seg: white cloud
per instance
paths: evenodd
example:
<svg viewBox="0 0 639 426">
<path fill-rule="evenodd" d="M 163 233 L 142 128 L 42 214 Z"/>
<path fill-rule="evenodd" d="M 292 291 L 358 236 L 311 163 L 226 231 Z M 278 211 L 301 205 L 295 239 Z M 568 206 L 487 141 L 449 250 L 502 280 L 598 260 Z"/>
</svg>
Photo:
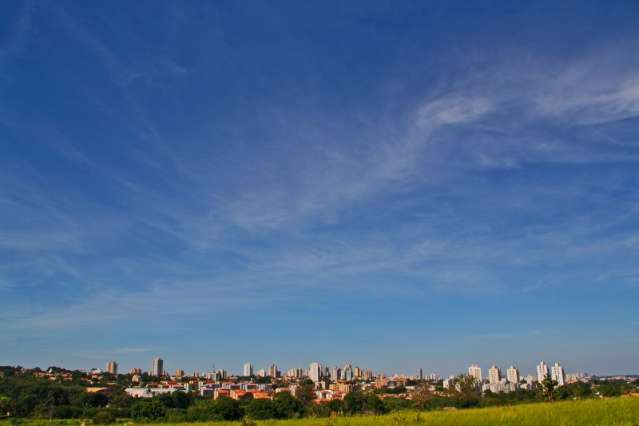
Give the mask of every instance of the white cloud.
<svg viewBox="0 0 639 426">
<path fill-rule="evenodd" d="M 602 47 L 569 63 L 552 64 L 547 71 L 541 72 L 531 80 L 533 85 L 531 89 L 534 103 L 538 112 L 543 115 L 557 117 L 571 124 L 589 125 L 605 123 L 639 116 L 639 62 L 634 55 L 628 53 L 637 50 L 637 43 L 620 42 L 617 46 Z"/>
<path fill-rule="evenodd" d="M 489 98 L 453 93 L 427 103 L 418 110 L 417 115 L 417 123 L 420 128 L 435 129 L 441 126 L 468 123 L 477 120 L 483 115 L 488 113 L 494 108 L 493 103 Z"/>
<path fill-rule="evenodd" d="M 556 93 L 541 95 L 537 100 L 539 110 L 541 114 L 557 116 L 578 124 L 598 124 L 635 117 L 639 115 L 639 78 L 617 79 L 614 75 L 610 75 L 611 80 L 615 82 L 613 86 L 597 90 L 593 90 L 587 77 L 570 83 L 566 86 L 558 87 Z"/>
<path fill-rule="evenodd" d="M 464 291 L 531 286 L 521 282 L 509 283 L 495 267 L 560 267 L 567 262 L 588 261 L 594 255 L 637 249 L 637 238 L 602 240 L 593 235 L 594 227 L 606 217 L 572 224 L 558 217 L 554 223 L 533 223 L 548 210 L 565 203 L 600 205 L 600 200 L 588 198 L 595 183 L 584 178 L 576 183 L 564 182 L 556 194 L 551 184 L 510 181 L 508 189 L 493 185 L 481 175 L 467 176 L 468 170 L 516 168 L 527 161 L 594 163 L 606 158 L 628 158 L 625 153 L 607 153 L 607 157 L 577 142 L 546 138 L 539 140 L 527 134 L 530 117 L 559 119 L 565 127 L 629 117 L 638 109 L 639 81 L 628 76 L 614 80 L 615 72 L 608 69 L 606 82 L 594 88 L 592 70 L 572 71 L 554 81 L 545 81 L 537 70 L 509 84 L 508 90 L 499 90 L 501 81 L 470 80 L 450 92 L 426 98 L 394 127 L 383 120 L 366 122 L 365 140 L 350 141 L 343 133 L 331 131 L 334 114 L 316 115 L 290 123 L 307 143 L 303 152 L 308 156 L 291 157 L 286 144 L 265 173 L 229 181 L 227 191 L 212 190 L 217 170 L 183 174 L 189 178 L 173 184 L 171 194 L 118 175 L 118 170 L 102 170 L 103 175 L 119 183 L 118 199 L 127 209 L 102 211 L 84 200 L 52 200 L 45 190 L 35 190 L 27 184 L 4 187 L 7 191 L 21 194 L 21 198 L 1 197 L 0 202 L 31 223 L 46 218 L 42 233 L 15 230 L 0 232 L 0 245 L 11 250 L 64 252 L 99 247 L 109 239 L 124 238 L 140 224 L 152 227 L 165 236 L 177 238 L 188 247 L 169 265 L 172 276 L 156 281 L 171 261 L 139 255 L 125 261 L 105 262 L 105 270 L 128 269 L 132 287 L 120 286 L 121 295 L 107 290 L 114 284 L 105 280 L 90 290 L 91 297 L 75 300 L 65 307 L 31 309 L 26 319 L 22 306 L 10 314 L 22 319 L 12 326 L 58 328 L 112 321 L 162 313 L 202 314 L 210 309 L 246 302 L 246 293 L 255 294 L 256 303 L 268 303 L 301 287 L 339 285 L 342 279 L 388 272 L 411 277 L 418 285 Z M 240 257 L 242 266 L 208 280 L 179 278 L 189 274 L 189 256 L 212 256 L 205 261 L 215 263 L 213 249 Z M 367 226 L 367 235 L 320 236 L 355 210 L 370 218 L 393 210 L 401 219 L 385 227 L 378 222 Z M 503 235 L 501 226 L 517 214 L 533 222 L 520 224 L 515 235 Z M 92 160 L 75 149 L 63 149 L 66 159 L 93 166 Z M 108 68 L 121 66 L 100 44 L 93 46 Z M 73 275 L 92 282 L 103 275 L 76 265 Z M 443 128 L 460 131 L 451 136 L 443 135 L 436 147 L 431 142 L 434 133 Z M 390 193 L 396 197 L 381 208 L 367 203 Z M 404 214 L 424 219 L 402 224 Z M 160 150 L 149 149 L 147 161 L 152 162 Z M 615 183 L 597 182 L 600 193 Z M 271 245 L 261 246 L 264 237 L 277 237 Z M 238 175 L 260 166 L 251 164 L 237 171 Z M 292 167 L 290 173 L 279 173 L 284 162 Z M 179 168 L 187 171 L 192 164 L 184 160 Z M 254 247 L 241 245 L 244 238 L 256 243 Z M 425 199 L 412 189 L 424 187 Z M 375 283 L 360 284 L 374 291 Z M 200 160 L 205 163 L 211 159 L 207 153 Z M 154 142 L 162 138 L 154 131 Z M 550 282 L 536 277 L 533 282 Z M 181 192 L 189 196 L 173 198 Z"/>
</svg>

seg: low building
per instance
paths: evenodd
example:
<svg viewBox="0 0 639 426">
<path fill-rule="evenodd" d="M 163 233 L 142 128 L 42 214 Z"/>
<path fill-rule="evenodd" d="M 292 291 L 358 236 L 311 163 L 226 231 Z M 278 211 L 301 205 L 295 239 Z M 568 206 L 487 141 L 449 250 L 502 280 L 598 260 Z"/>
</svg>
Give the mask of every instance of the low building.
<svg viewBox="0 0 639 426">
<path fill-rule="evenodd" d="M 231 389 L 229 393 L 230 398 L 237 400 L 241 399 L 243 397 L 249 393 L 249 392 L 246 391 L 241 389 Z"/>
<path fill-rule="evenodd" d="M 253 398 L 254 399 L 272 399 L 272 395 L 270 393 L 261 391 L 255 391 L 257 392 L 252 392 Z"/>
<path fill-rule="evenodd" d="M 218 388 L 220 389 L 215 389 L 214 394 L 214 399 L 218 399 L 221 397 L 230 397 L 230 393 L 231 391 L 230 389 L 226 389 Z"/>
<path fill-rule="evenodd" d="M 125 391 L 128 395 L 134 398 L 150 398 L 161 395 L 171 394 L 179 391 L 184 392 L 187 390 L 183 387 L 138 387 L 126 388 Z"/>
</svg>

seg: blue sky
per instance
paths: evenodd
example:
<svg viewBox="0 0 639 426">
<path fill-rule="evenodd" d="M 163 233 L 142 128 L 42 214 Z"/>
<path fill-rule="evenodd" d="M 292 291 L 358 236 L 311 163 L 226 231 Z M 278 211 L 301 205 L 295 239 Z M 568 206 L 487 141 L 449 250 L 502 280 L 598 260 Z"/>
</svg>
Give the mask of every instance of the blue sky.
<svg viewBox="0 0 639 426">
<path fill-rule="evenodd" d="M 214 366 L 239 372 L 243 362 L 292 368 L 317 361 L 331 365 L 350 362 L 379 371 L 454 373 L 473 363 L 518 366 L 526 373 L 540 360 L 561 361 L 569 372 L 613 373 L 636 372 L 639 352 L 639 148 L 639 6 L 638 2 L 281 2 L 44 2 L 3 2 L 0 25 L 0 363 L 91 368 L 116 358 L 124 369 L 149 366 L 151 358 L 161 354 L 168 369 L 209 370 Z"/>
</svg>

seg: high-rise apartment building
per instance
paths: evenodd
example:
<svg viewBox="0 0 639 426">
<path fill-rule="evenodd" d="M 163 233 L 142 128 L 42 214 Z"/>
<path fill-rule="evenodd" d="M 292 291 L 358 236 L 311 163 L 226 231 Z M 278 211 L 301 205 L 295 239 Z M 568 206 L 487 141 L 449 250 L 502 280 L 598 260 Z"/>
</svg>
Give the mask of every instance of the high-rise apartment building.
<svg viewBox="0 0 639 426">
<path fill-rule="evenodd" d="M 480 366 L 476 364 L 472 364 L 468 369 L 468 375 L 475 378 L 475 380 L 479 383 L 483 382 L 482 381 L 482 371 Z"/>
<path fill-rule="evenodd" d="M 340 380 L 341 380 L 341 368 L 337 367 L 335 367 L 331 369 L 330 377 L 332 381 L 336 382 Z"/>
<path fill-rule="evenodd" d="M 354 373 L 353 368 L 351 364 L 347 364 L 343 367 L 342 374 L 342 380 L 349 381 L 353 381 L 354 377 Z"/>
<path fill-rule="evenodd" d="M 152 365 L 150 373 L 151 376 L 159 377 L 163 376 L 164 372 L 164 368 L 163 361 L 160 357 L 157 357 L 152 360 Z"/>
<path fill-rule="evenodd" d="M 279 374 L 277 366 L 274 364 L 272 364 L 268 369 L 268 376 L 275 378 L 279 376 Z"/>
<path fill-rule="evenodd" d="M 559 387 L 560 386 L 564 386 L 565 384 L 565 373 L 563 367 L 557 362 L 555 362 L 551 369 L 551 376 L 552 380 L 556 381 Z"/>
<path fill-rule="evenodd" d="M 549 374 L 548 366 L 543 362 L 545 361 L 541 361 L 539 365 L 537 367 L 537 378 L 539 383 L 543 382 L 543 381 Z"/>
<path fill-rule="evenodd" d="M 106 372 L 111 374 L 113 375 L 117 375 L 118 373 L 118 363 L 115 361 L 109 361 L 106 365 Z"/>
<path fill-rule="evenodd" d="M 308 377 L 315 383 L 319 382 L 321 377 L 321 367 L 319 363 L 315 362 L 314 362 L 310 364 L 309 368 Z"/>
<path fill-rule="evenodd" d="M 251 363 L 245 363 L 243 367 L 243 376 L 248 377 L 253 376 L 253 367 Z"/>
<path fill-rule="evenodd" d="M 286 374 L 287 378 L 298 378 L 296 379 L 303 378 L 306 374 L 307 372 L 302 368 L 293 368 L 289 370 L 288 370 Z"/>
<path fill-rule="evenodd" d="M 356 366 L 354 369 L 354 377 L 358 379 L 361 379 L 363 375 L 363 370 L 359 367 Z"/>
<path fill-rule="evenodd" d="M 507 380 L 511 383 L 513 383 L 518 384 L 520 380 L 520 374 L 518 369 L 513 366 L 510 366 L 507 370 Z"/>
<path fill-rule="evenodd" d="M 218 369 L 215 373 L 215 380 L 218 381 L 224 380 L 227 379 L 228 375 L 228 374 L 227 370 L 223 369 Z"/>
<path fill-rule="evenodd" d="M 371 381 L 374 377 L 373 371 L 370 369 L 368 369 L 364 371 L 364 380 Z"/>
<path fill-rule="evenodd" d="M 494 365 L 489 368 L 488 373 L 489 383 L 494 384 L 499 383 L 501 380 L 501 372 L 499 368 Z"/>
</svg>

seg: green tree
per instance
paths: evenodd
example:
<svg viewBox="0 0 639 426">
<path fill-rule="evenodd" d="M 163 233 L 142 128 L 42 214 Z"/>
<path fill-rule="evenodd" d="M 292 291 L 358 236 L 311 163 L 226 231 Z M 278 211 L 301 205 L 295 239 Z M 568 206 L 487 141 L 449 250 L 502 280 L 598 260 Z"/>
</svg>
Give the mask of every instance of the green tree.
<svg viewBox="0 0 639 426">
<path fill-rule="evenodd" d="M 346 395 L 343 400 L 343 411 L 347 414 L 351 415 L 363 412 L 366 406 L 366 397 L 360 390 L 356 389 Z"/>
<path fill-rule="evenodd" d="M 417 410 L 425 410 L 430 407 L 432 401 L 435 395 L 431 391 L 428 384 L 416 388 L 412 395 L 412 399 L 414 406 Z"/>
<path fill-rule="evenodd" d="M 105 409 L 102 409 L 97 411 L 93 418 L 93 423 L 97 425 L 106 425 L 110 424 L 115 423 L 116 419 L 115 415 L 109 410 Z"/>
<path fill-rule="evenodd" d="M 254 398 L 252 393 L 246 393 L 240 397 L 238 401 L 243 410 L 245 408 Z"/>
<path fill-rule="evenodd" d="M 189 407 L 192 401 L 190 396 L 183 392 L 178 391 L 171 394 L 172 404 L 174 408 L 185 410 Z"/>
<path fill-rule="evenodd" d="M 15 406 L 14 401 L 10 398 L 8 396 L 0 395 L 0 418 L 4 417 L 5 416 L 11 416 L 14 410 Z"/>
<path fill-rule="evenodd" d="M 270 419 L 275 417 L 276 413 L 274 405 L 272 401 L 267 399 L 254 399 L 247 405 L 246 410 L 246 415 L 253 419 Z"/>
<path fill-rule="evenodd" d="M 273 404 L 276 418 L 295 418 L 302 417 L 305 411 L 304 404 L 298 399 L 293 396 L 288 392 L 281 392 L 276 394 L 273 400 Z"/>
<path fill-rule="evenodd" d="M 102 393 L 97 392 L 95 393 L 86 393 L 82 398 L 82 405 L 86 407 L 91 407 L 95 408 L 108 406 L 109 400 L 108 396 Z"/>
<path fill-rule="evenodd" d="M 316 397 L 315 390 L 315 385 L 310 379 L 306 379 L 300 383 L 296 391 L 295 396 L 306 405 L 311 403 Z"/>
<path fill-rule="evenodd" d="M 387 410 L 386 407 L 381 399 L 377 395 L 373 394 L 369 394 L 366 401 L 366 405 L 367 411 L 377 414 L 382 414 L 388 411 Z"/>
<path fill-rule="evenodd" d="M 131 410 L 131 414 L 134 419 L 139 419 L 158 420 L 163 418 L 166 414 L 167 409 L 159 400 L 154 398 L 150 400 L 143 400 L 137 401 L 132 405 Z"/>
<path fill-rule="evenodd" d="M 214 401 L 205 400 L 200 400 L 190 406 L 186 411 L 186 417 L 188 421 L 194 422 L 198 421 L 221 420 L 215 410 L 216 404 Z"/>
<path fill-rule="evenodd" d="M 411 401 L 406 399 L 393 397 L 390 397 L 383 400 L 384 405 L 387 411 L 391 412 L 394 411 L 398 411 L 412 408 L 413 406 Z M 427 409 L 428 407 L 424 405 L 424 409 Z"/>
<path fill-rule="evenodd" d="M 449 390 L 453 397 L 453 401 L 457 407 L 462 408 L 476 407 L 480 404 L 481 394 L 478 383 L 474 377 L 469 375 L 461 375 L 453 380 L 453 384 Z"/>
<path fill-rule="evenodd" d="M 540 391 L 542 396 L 545 400 L 552 401 L 555 397 L 555 389 L 557 385 L 557 382 L 551 379 L 550 375 L 546 375 L 540 384 Z"/>
<path fill-rule="evenodd" d="M 590 385 L 582 382 L 579 382 L 568 385 L 567 387 L 571 392 L 574 397 L 578 399 L 590 397 L 592 394 L 592 389 Z"/>
<path fill-rule="evenodd" d="M 238 401 L 232 399 L 227 397 L 221 397 L 215 401 L 214 407 L 214 411 L 216 414 L 216 416 L 223 420 L 238 420 L 242 418 L 242 410 Z"/>
</svg>

